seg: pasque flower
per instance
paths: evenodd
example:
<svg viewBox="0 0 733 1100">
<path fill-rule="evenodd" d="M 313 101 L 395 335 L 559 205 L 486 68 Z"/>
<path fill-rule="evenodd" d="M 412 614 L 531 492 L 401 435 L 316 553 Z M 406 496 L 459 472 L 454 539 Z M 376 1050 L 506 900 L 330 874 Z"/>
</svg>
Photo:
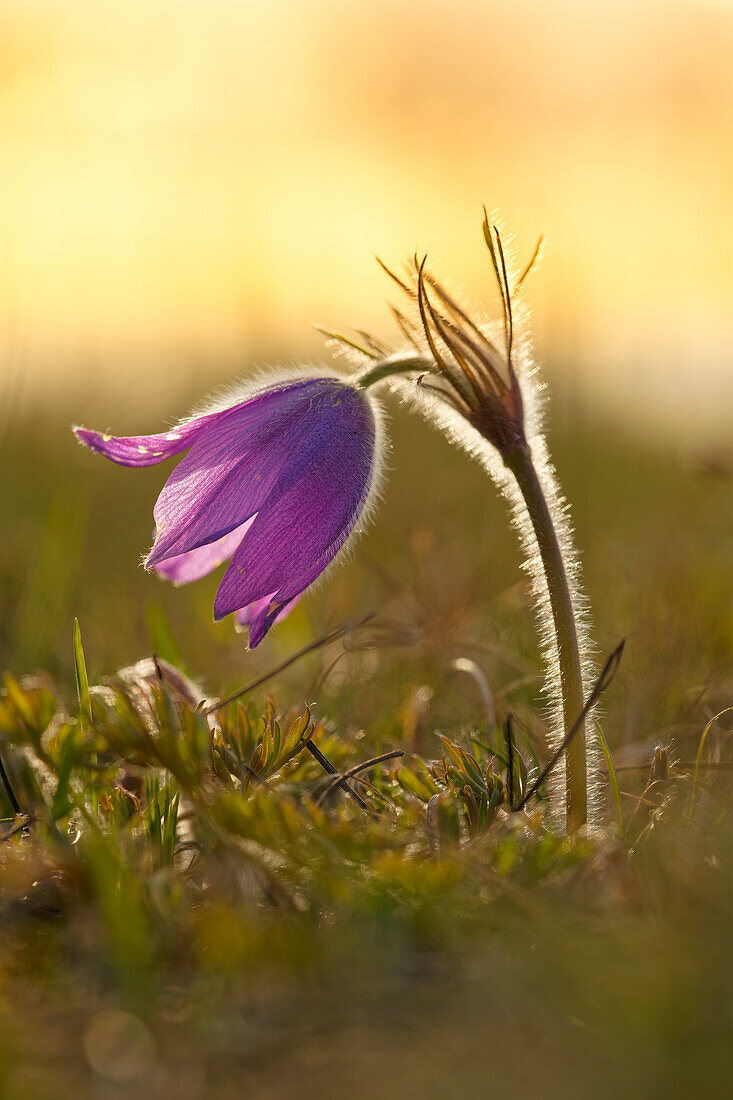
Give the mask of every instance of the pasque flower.
<svg viewBox="0 0 733 1100">
<path fill-rule="evenodd" d="M 546 687 L 551 704 L 550 744 L 563 758 L 553 774 L 555 812 L 571 829 L 585 823 L 597 788 L 592 782 L 597 752 L 584 722 L 590 648 L 580 570 L 565 503 L 555 477 L 542 426 L 542 391 L 527 339 L 515 339 L 515 298 L 538 253 L 512 283 L 500 235 L 484 214 L 483 232 L 501 299 L 504 331 L 474 320 L 416 256 L 406 282 L 385 268 L 411 303 L 408 311 L 392 310 L 408 346 L 393 353 L 368 334 L 359 332 L 361 343 L 335 333 L 327 334 L 360 354 L 361 372 L 349 380 L 326 374 L 281 380 L 214 406 L 160 435 L 120 438 L 76 428 L 76 435 L 88 448 L 126 466 L 148 466 L 187 451 L 162 490 L 154 510 L 155 542 L 144 564 L 178 584 L 198 579 L 231 557 L 215 599 L 215 618 L 234 613 L 240 626 L 248 625 L 250 646 L 254 647 L 333 561 L 378 492 L 382 436 L 379 408 L 371 396 L 372 386 L 398 375 L 416 374 L 419 386 L 396 383 L 404 395 L 415 397 L 430 420 L 479 460 L 510 502 L 535 597 L 547 670 Z"/>
<path fill-rule="evenodd" d="M 164 433 L 149 436 L 117 437 L 75 426 L 75 434 L 86 447 L 124 466 L 148 467 L 187 452 L 168 478 L 154 507 L 155 539 L 144 566 L 180 585 L 200 578 L 231 558 L 216 595 L 213 612 L 218 620 L 234 612 L 239 626 L 249 625 L 249 647 L 257 647 L 274 622 L 286 616 L 302 594 L 331 564 L 378 494 L 381 469 L 382 429 L 380 408 L 371 395 L 356 385 L 327 373 L 284 379 L 236 395 L 203 411 Z"/>
</svg>

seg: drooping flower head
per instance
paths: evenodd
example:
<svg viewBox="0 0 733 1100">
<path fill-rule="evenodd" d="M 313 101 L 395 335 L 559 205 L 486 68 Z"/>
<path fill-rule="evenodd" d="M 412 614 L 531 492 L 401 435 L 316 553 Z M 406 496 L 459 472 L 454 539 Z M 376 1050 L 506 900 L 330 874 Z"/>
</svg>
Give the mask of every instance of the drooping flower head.
<svg viewBox="0 0 733 1100">
<path fill-rule="evenodd" d="M 250 648 L 257 646 L 275 621 L 285 617 L 306 589 L 322 575 L 368 512 L 379 491 L 383 434 L 380 408 L 370 394 L 337 376 L 322 372 L 317 375 L 284 379 L 219 402 L 162 434 L 125 438 L 74 427 L 78 439 L 91 450 L 127 467 L 150 466 L 187 451 L 168 479 L 154 507 L 155 539 L 144 565 L 178 585 L 199 579 L 230 559 L 215 598 L 214 611 L 217 621 L 234 612 L 238 626 L 248 625 Z"/>
</svg>

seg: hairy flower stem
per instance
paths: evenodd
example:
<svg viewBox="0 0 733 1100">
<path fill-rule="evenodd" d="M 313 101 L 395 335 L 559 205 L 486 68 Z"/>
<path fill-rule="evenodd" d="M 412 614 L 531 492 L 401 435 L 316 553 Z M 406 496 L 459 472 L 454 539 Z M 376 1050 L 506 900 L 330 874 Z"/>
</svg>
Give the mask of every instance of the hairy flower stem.
<svg viewBox="0 0 733 1100">
<path fill-rule="evenodd" d="M 567 734 L 582 711 L 585 702 L 578 632 L 566 565 L 557 531 L 543 486 L 534 464 L 529 444 L 523 442 L 517 446 L 497 446 L 505 465 L 513 474 L 526 508 L 537 543 L 547 588 L 553 623 L 559 675 L 563 733 Z M 568 746 L 565 759 L 566 813 L 566 828 L 570 832 L 587 822 L 587 771 L 585 726 L 583 722 Z M 378 361 L 356 381 L 359 386 L 365 388 L 399 374 L 414 372 L 429 372 L 435 369 L 434 360 L 415 354 L 398 354 Z"/>
<path fill-rule="evenodd" d="M 514 476 L 525 503 L 536 539 L 546 580 L 554 628 L 560 679 L 563 725 L 566 734 L 584 707 L 584 697 L 579 644 L 574 611 L 563 554 L 546 496 L 534 465 L 529 447 L 525 445 L 517 448 L 504 456 L 504 463 Z M 567 748 L 566 759 L 566 827 L 570 832 L 587 821 L 587 785 L 585 729 L 583 725 Z"/>
</svg>

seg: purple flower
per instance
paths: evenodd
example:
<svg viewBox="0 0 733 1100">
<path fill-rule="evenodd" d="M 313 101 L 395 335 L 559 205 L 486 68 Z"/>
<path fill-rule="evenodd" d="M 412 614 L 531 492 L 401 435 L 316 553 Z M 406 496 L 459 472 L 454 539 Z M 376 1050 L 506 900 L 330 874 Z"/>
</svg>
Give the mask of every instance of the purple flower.
<svg viewBox="0 0 733 1100">
<path fill-rule="evenodd" d="M 196 580 L 231 558 L 214 601 L 215 620 L 235 612 L 238 626 L 249 625 L 249 647 L 257 646 L 275 621 L 285 617 L 303 593 L 330 565 L 378 493 L 381 465 L 382 428 L 379 407 L 365 391 L 335 376 L 314 376 L 282 380 L 226 405 L 216 406 L 159 435 L 123 438 L 75 427 L 76 436 L 87 448 L 125 466 L 150 466 L 187 451 L 166 482 L 154 507 L 155 539 L 144 566 L 179 585 Z"/>
</svg>

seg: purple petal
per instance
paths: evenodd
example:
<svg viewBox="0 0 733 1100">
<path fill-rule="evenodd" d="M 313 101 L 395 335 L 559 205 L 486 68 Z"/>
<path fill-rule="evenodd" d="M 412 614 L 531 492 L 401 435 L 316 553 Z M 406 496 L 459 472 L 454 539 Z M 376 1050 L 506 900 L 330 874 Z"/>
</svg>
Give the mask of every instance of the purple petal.
<svg viewBox="0 0 733 1100">
<path fill-rule="evenodd" d="M 311 584 L 333 559 L 352 530 L 365 503 L 373 475 L 375 431 L 374 415 L 365 394 L 344 386 L 337 403 L 326 403 L 318 409 L 317 423 L 306 444 L 286 468 L 266 507 L 262 508 L 238 548 L 217 592 L 214 609 L 217 620 L 274 592 L 271 609 L 257 620 L 263 625 L 262 637 L 282 608 Z"/>
<path fill-rule="evenodd" d="M 284 588 L 268 597 L 257 601 L 249 607 L 258 609 L 246 619 L 239 620 L 243 612 L 236 612 L 235 617 L 238 623 L 251 620 L 249 635 L 249 648 L 253 649 L 260 643 L 271 627 L 285 618 L 300 599 L 303 593 L 321 574 L 335 557 L 348 538 L 353 528 L 353 524 L 343 531 L 339 539 L 329 547 L 309 568 L 306 572 L 298 577 L 292 578 Z M 292 592 L 297 594 L 291 598 Z"/>
<path fill-rule="evenodd" d="M 165 433 L 155 435 L 132 437 L 116 437 L 103 433 L 75 426 L 73 430 L 79 441 L 95 453 L 100 454 L 119 464 L 131 467 L 146 467 L 160 463 L 191 446 L 197 435 L 205 425 L 208 417 L 200 417 Z"/>
<path fill-rule="evenodd" d="M 218 539 L 253 516 L 272 496 L 281 478 L 323 422 L 323 408 L 330 409 L 350 389 L 337 379 L 302 379 L 290 385 L 268 391 L 221 414 L 205 427 L 188 454 L 171 474 L 155 505 L 156 540 L 145 565 L 149 569 L 161 561 Z"/>
<path fill-rule="evenodd" d="M 251 518 L 215 542 L 190 550 L 185 553 L 167 558 L 156 565 L 155 570 L 160 576 L 178 585 L 189 583 L 205 576 L 231 557 L 252 522 Z"/>
<path fill-rule="evenodd" d="M 194 417 L 164 433 L 145 436 L 119 437 L 77 426 L 72 429 L 80 442 L 91 450 L 119 464 L 131 467 L 144 467 L 158 464 L 190 447 L 203 430 L 215 423 L 224 422 L 244 408 L 255 410 L 274 393 L 283 392 L 303 384 L 304 379 L 269 388 L 228 408 Z"/>
</svg>

